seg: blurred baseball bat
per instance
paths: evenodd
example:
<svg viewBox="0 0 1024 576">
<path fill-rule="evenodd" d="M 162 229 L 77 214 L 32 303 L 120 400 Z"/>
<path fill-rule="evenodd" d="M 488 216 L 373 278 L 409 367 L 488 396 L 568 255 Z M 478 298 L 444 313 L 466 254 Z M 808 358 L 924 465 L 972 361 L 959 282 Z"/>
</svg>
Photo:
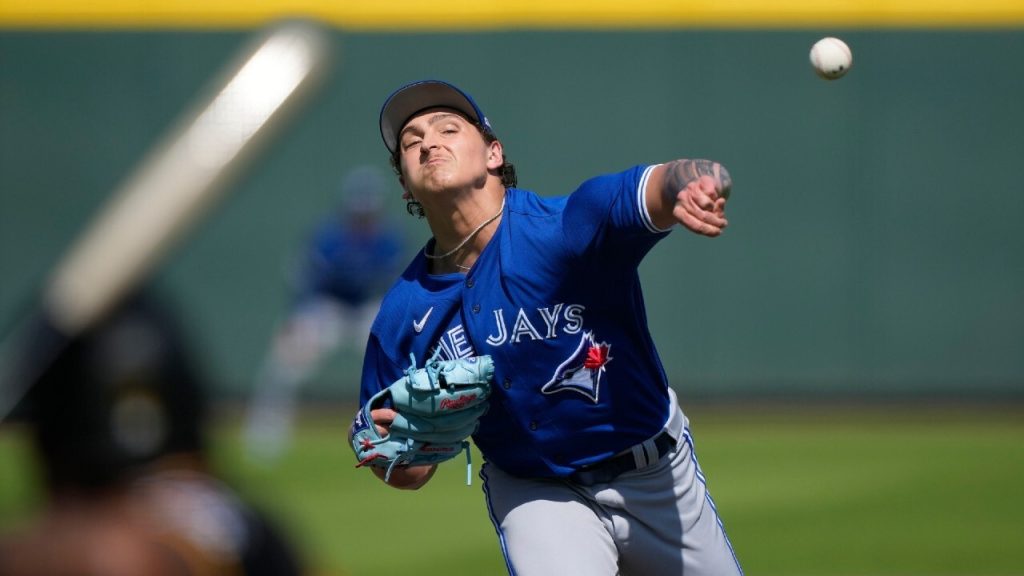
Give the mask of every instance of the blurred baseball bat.
<svg viewBox="0 0 1024 576">
<path fill-rule="evenodd" d="M 241 50 L 192 107 L 188 109 L 123 182 L 57 264 L 43 290 L 40 308 L 6 338 L 0 350 L 0 422 L 4 419 L 68 341 L 98 323 L 128 293 L 142 283 L 175 242 L 210 209 L 261 148 L 268 143 L 326 74 L 331 53 L 328 35 L 315 25 L 302 22 L 290 22 L 270 28 Z M 28 351 L 29 339 L 35 345 Z"/>
</svg>

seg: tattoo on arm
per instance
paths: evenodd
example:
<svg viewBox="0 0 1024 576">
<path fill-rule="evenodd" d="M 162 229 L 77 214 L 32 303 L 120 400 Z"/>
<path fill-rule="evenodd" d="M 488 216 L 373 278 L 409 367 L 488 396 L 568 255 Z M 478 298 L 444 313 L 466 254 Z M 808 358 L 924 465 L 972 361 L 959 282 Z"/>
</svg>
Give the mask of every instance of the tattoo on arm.
<svg viewBox="0 0 1024 576">
<path fill-rule="evenodd" d="M 668 164 L 665 180 L 665 187 L 664 191 L 665 197 L 674 199 L 676 194 L 691 182 L 698 180 L 701 176 L 706 175 L 713 177 L 718 185 L 723 197 L 727 197 L 731 190 L 731 178 L 726 168 L 717 162 L 701 159 L 684 159 L 674 161 Z"/>
</svg>

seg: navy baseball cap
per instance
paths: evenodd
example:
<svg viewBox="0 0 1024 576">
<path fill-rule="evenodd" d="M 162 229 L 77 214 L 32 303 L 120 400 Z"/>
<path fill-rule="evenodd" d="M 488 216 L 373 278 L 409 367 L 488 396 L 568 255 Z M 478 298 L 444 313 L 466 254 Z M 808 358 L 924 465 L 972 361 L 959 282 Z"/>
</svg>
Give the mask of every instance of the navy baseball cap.
<svg viewBox="0 0 1024 576">
<path fill-rule="evenodd" d="M 428 108 L 441 107 L 451 108 L 463 113 L 470 119 L 492 132 L 492 129 L 486 117 L 471 96 L 449 83 L 438 80 L 423 80 L 408 84 L 398 89 L 387 98 L 380 113 L 380 131 L 385 144 L 390 152 L 394 153 L 398 143 L 398 134 L 411 117 Z"/>
</svg>

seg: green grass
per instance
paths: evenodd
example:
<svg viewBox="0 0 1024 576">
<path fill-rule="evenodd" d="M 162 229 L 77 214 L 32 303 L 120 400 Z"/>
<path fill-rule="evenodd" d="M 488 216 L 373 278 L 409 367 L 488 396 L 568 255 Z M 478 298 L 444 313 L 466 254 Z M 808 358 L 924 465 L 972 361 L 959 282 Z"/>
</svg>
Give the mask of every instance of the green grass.
<svg viewBox="0 0 1024 576">
<path fill-rule="evenodd" d="M 1022 410 L 908 406 L 798 409 L 694 406 L 688 410 L 700 460 L 714 497 L 747 574 L 773 576 L 1005 576 L 1024 573 L 1024 417 Z M 354 460 L 345 440 L 347 414 L 306 417 L 292 450 L 274 467 L 262 469 L 246 462 L 240 454 L 236 420 L 226 417 L 216 429 L 215 460 L 233 484 L 277 518 L 299 546 L 318 575 L 466 575 L 504 574 L 493 528 L 488 521 L 478 478 L 466 488 L 464 463 L 459 460 L 444 465 L 430 484 L 416 493 L 388 489 L 366 471 L 353 469 Z M 0 429 L 0 528 L 30 513 L 38 493 L 29 474 L 31 459 L 17 428 Z"/>
<path fill-rule="evenodd" d="M 971 413 L 910 407 L 907 411 L 838 411 L 810 417 L 780 414 L 738 422 L 708 422 L 700 457 L 733 541 L 749 574 L 1006 575 L 1024 573 L 1024 444 L 1024 421 L 1019 414 L 977 412 Z"/>
</svg>

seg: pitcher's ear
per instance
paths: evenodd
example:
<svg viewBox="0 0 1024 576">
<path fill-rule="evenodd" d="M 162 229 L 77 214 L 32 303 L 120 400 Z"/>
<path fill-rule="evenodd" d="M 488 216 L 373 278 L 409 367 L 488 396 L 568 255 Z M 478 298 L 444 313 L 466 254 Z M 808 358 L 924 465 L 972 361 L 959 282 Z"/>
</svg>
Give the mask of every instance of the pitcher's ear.
<svg viewBox="0 0 1024 576">
<path fill-rule="evenodd" d="M 487 168 L 492 169 L 498 169 L 504 162 L 503 148 L 499 140 L 494 140 L 488 144 Z"/>
</svg>

